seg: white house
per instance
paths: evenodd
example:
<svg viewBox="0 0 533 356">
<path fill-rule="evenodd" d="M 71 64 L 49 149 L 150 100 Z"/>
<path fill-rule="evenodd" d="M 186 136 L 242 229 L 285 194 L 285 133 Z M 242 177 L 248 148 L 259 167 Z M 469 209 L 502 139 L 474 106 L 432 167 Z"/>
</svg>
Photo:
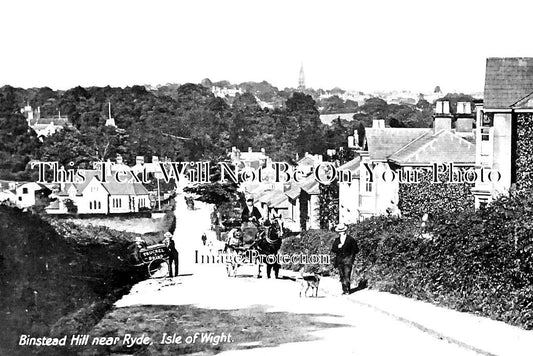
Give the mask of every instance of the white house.
<svg viewBox="0 0 533 356">
<path fill-rule="evenodd" d="M 356 194 L 357 188 L 351 187 L 344 187 L 339 193 L 339 202 L 348 207 L 340 209 L 345 221 L 355 221 L 373 216 L 386 214 L 388 209 L 397 207 L 399 202 L 399 187 L 398 170 L 403 169 L 408 170 L 413 166 L 430 165 L 434 163 L 453 163 L 474 168 L 476 147 L 474 143 L 474 133 L 472 128 L 474 115 L 470 113 L 454 113 L 449 110 L 449 101 L 437 101 L 434 117 L 433 128 L 396 128 L 386 127 L 384 120 L 374 120 L 372 128 L 365 128 L 365 149 L 357 151 L 361 158 L 359 165 L 359 174 L 354 176 L 355 180 L 359 182 L 358 201 L 349 203 L 346 195 Z M 455 118 L 455 129 L 452 129 L 452 122 Z M 358 204 L 356 212 L 352 209 Z"/>
<path fill-rule="evenodd" d="M 107 176 L 104 183 L 99 176 L 100 171 L 85 171 L 86 180 L 82 183 L 72 183 L 65 184 L 62 190 L 57 194 L 58 200 L 49 206 L 46 211 L 51 214 L 64 214 L 68 213 L 69 204 L 73 204 L 76 208 L 78 214 L 105 214 L 138 212 L 142 209 L 151 207 L 149 193 L 141 183 L 133 182 L 131 178 L 127 178 L 128 173 L 125 174 L 124 182 L 119 183 L 112 175 Z"/>
<path fill-rule="evenodd" d="M 360 221 L 360 215 L 359 211 L 360 205 L 360 166 L 361 158 L 358 156 L 352 160 L 340 166 L 338 170 L 351 173 L 351 181 L 341 182 L 339 184 L 339 223 L 352 224 Z"/>
</svg>

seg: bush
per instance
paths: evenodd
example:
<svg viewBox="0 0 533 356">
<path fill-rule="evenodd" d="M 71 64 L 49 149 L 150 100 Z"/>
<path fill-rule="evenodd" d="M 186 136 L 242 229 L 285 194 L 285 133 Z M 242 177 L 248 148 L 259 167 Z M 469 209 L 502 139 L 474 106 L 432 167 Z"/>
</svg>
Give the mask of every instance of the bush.
<svg viewBox="0 0 533 356">
<path fill-rule="evenodd" d="M 309 255 L 314 254 L 330 255 L 330 260 L 333 261 L 330 250 L 331 250 L 332 243 L 337 234 L 333 232 L 322 230 L 308 230 L 300 235 L 288 237 L 284 239 L 279 253 L 282 254 L 300 254 L 300 253 Z M 334 271 L 331 263 L 329 264 L 322 264 L 318 265 L 314 264 L 291 264 L 283 265 L 283 268 L 295 271 L 299 271 L 303 267 L 305 272 L 321 272 L 325 275 L 329 274 Z"/>
<path fill-rule="evenodd" d="M 356 257 L 354 277 L 366 279 L 370 286 L 382 290 L 428 301 L 463 311 L 467 311 L 533 330 L 533 222 L 533 198 L 524 194 L 520 195 L 515 194 L 510 198 L 502 198 L 487 208 L 478 211 L 450 212 L 436 215 L 432 223 L 430 239 L 421 237 L 418 221 L 380 217 L 372 218 L 350 227 L 348 233 L 354 237 L 359 244 L 360 252 Z"/>
</svg>

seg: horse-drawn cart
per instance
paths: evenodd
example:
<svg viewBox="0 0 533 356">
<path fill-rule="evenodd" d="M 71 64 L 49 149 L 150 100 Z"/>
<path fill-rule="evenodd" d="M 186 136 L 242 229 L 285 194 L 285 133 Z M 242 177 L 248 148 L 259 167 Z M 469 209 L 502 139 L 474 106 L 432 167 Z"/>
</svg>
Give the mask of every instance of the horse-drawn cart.
<svg viewBox="0 0 533 356">
<path fill-rule="evenodd" d="M 240 229 L 233 229 L 233 234 L 229 235 L 226 241 L 226 245 L 225 252 L 233 256 L 226 263 L 228 277 L 232 276 L 236 277 L 238 267 L 245 263 L 250 263 L 255 264 L 255 261 L 248 261 L 247 257 L 253 255 L 257 256 L 264 255 L 276 255 L 281 246 L 281 239 L 279 231 L 276 226 L 259 226 L 252 223 L 243 223 Z M 261 263 L 258 263 L 258 278 L 261 278 Z"/>
</svg>

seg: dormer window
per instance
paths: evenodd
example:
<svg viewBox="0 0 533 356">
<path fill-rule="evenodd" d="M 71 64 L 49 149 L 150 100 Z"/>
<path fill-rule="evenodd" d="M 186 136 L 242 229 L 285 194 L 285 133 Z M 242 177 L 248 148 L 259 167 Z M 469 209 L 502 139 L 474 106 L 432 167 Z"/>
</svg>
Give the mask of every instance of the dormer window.
<svg viewBox="0 0 533 356">
<path fill-rule="evenodd" d="M 449 101 L 443 100 L 436 102 L 435 113 L 438 114 L 449 114 L 450 112 L 450 110 Z"/>
<path fill-rule="evenodd" d="M 469 102 L 457 102 L 457 114 L 471 114 L 472 112 L 471 107 L 471 103 Z"/>
</svg>

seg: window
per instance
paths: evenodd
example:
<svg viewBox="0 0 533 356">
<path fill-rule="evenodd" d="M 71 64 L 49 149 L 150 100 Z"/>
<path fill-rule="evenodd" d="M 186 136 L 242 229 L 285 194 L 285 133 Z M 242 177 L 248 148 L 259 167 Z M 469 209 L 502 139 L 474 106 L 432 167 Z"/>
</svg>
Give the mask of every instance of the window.
<svg viewBox="0 0 533 356">
<path fill-rule="evenodd" d="M 368 192 L 372 192 L 373 188 L 373 183 L 369 181 L 368 180 L 365 184 L 365 191 Z"/>
<path fill-rule="evenodd" d="M 483 117 L 482 126 L 485 127 L 492 127 L 493 125 L 493 113 L 483 113 Z"/>
<path fill-rule="evenodd" d="M 101 203 L 99 200 L 98 205 L 98 209 L 101 209 Z"/>
<path fill-rule="evenodd" d="M 23 188 L 22 190 L 22 194 L 28 194 L 28 188 Z"/>
<path fill-rule="evenodd" d="M 489 141 L 490 139 L 490 127 L 482 127 L 481 130 L 481 140 L 484 141 Z"/>
<path fill-rule="evenodd" d="M 92 210 L 93 209 L 92 202 L 90 202 L 89 205 L 89 209 Z"/>
</svg>

